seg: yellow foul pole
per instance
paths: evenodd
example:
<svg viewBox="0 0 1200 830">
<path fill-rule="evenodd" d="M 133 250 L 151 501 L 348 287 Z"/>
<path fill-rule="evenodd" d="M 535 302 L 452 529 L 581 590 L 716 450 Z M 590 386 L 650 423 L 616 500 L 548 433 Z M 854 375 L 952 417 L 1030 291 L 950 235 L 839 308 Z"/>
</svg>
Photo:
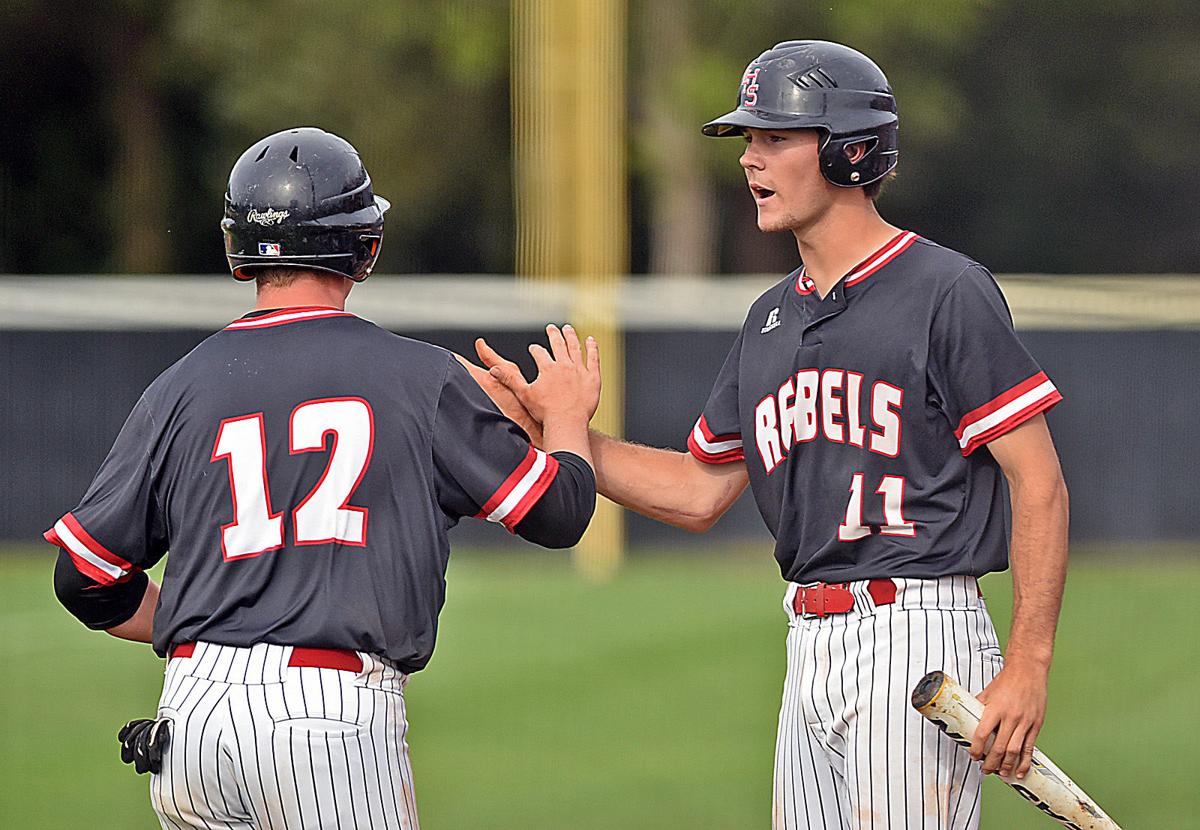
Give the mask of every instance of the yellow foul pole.
<svg viewBox="0 0 1200 830">
<path fill-rule="evenodd" d="M 601 348 L 604 387 L 600 406 L 592 426 L 616 437 L 623 433 L 624 345 L 616 303 L 618 290 L 628 271 L 625 91 L 626 0 L 513 0 L 512 99 L 517 225 L 516 270 L 525 291 L 532 293 L 561 280 L 575 287 L 571 321 L 583 335 L 594 335 Z M 618 506 L 601 499 L 590 529 L 574 553 L 580 571 L 596 579 L 613 574 L 623 557 L 625 544 L 623 518 Z"/>
</svg>

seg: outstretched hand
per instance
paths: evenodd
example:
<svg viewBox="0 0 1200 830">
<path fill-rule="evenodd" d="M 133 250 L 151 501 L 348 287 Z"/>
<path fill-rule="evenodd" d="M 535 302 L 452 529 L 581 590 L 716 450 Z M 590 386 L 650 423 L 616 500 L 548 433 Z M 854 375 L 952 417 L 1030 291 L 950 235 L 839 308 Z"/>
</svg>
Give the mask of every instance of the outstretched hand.
<svg viewBox="0 0 1200 830">
<path fill-rule="evenodd" d="M 985 774 L 998 772 L 1003 777 L 1015 776 L 1019 779 L 1024 778 L 1030 767 L 1036 740 L 1044 721 L 1047 695 L 1047 673 L 1038 666 L 1009 662 L 977 697 L 985 706 L 984 713 L 974 735 L 969 751 L 973 758 L 983 761 L 982 769 Z M 995 738 L 989 749 L 986 743 L 994 734 Z"/>
<path fill-rule="evenodd" d="M 487 368 L 482 368 L 454 352 L 455 358 L 462 364 L 501 412 L 525 431 L 534 445 L 541 448 L 543 444 L 542 425 L 529 412 L 513 392 L 489 372 Z M 475 341 L 476 348 L 485 367 L 490 367 L 489 358 L 485 356 L 485 349 L 497 360 L 504 360 L 480 338 Z"/>
<path fill-rule="evenodd" d="M 573 327 L 549 325 L 546 329 L 550 350 L 538 344 L 530 344 L 529 350 L 538 368 L 538 376 L 532 384 L 526 381 L 517 365 L 503 357 L 481 338 L 476 341 L 477 352 L 493 378 L 507 388 L 536 422 L 542 424 L 549 418 L 582 418 L 585 423 L 592 417 L 598 405 L 601 385 L 599 351 L 596 341 L 589 336 L 583 346 Z"/>
</svg>

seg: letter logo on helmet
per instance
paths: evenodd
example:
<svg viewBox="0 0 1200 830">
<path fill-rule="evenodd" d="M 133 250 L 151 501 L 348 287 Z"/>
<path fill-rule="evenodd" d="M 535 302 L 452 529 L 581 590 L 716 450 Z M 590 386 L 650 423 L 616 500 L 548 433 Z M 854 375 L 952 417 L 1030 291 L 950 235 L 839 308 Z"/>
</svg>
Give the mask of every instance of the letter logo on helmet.
<svg viewBox="0 0 1200 830">
<path fill-rule="evenodd" d="M 821 172 L 828 181 L 842 187 L 859 187 L 880 180 L 895 168 L 898 157 L 898 116 L 893 92 L 882 70 L 866 56 L 850 47 L 825 41 L 801 40 L 781 42 L 751 62 L 741 79 L 737 109 L 703 125 L 703 134 L 716 137 L 741 135 L 745 129 L 819 129 L 823 134 L 819 155 Z M 845 155 L 846 146 L 866 141 L 868 151 L 854 164 Z"/>
<path fill-rule="evenodd" d="M 221 223 L 229 266 L 236 280 L 250 280 L 259 268 L 297 267 L 333 273 L 359 282 L 367 278 L 375 265 L 382 239 L 384 213 L 390 206 L 387 200 L 373 194 L 369 175 L 354 147 L 338 136 L 316 128 L 297 128 L 270 135 L 247 149 L 233 166 L 225 199 L 225 216 Z"/>
<path fill-rule="evenodd" d="M 739 107 L 752 108 L 756 106 L 758 89 L 757 78 L 761 70 L 756 61 L 748 66 L 743 78 L 741 86 Z"/>
</svg>

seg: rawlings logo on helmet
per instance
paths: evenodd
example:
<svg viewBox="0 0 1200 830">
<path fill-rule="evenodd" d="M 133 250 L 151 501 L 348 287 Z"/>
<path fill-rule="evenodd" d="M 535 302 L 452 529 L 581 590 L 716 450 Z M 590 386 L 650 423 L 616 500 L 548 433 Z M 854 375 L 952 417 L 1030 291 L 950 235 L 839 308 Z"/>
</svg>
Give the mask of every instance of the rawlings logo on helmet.
<svg viewBox="0 0 1200 830">
<path fill-rule="evenodd" d="M 269 226 L 280 223 L 290 215 L 290 211 L 283 210 L 267 209 L 264 213 L 255 209 L 251 209 L 247 215 L 247 221 L 254 222 L 265 226 Z"/>
</svg>

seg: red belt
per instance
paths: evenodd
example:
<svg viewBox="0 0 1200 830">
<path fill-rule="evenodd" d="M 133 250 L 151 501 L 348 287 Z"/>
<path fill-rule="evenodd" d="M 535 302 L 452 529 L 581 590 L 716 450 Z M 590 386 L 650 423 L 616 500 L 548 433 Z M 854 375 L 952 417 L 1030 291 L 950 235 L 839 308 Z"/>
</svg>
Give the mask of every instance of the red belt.
<svg viewBox="0 0 1200 830">
<path fill-rule="evenodd" d="M 362 661 L 357 652 L 351 650 L 301 647 L 294 647 L 288 664 L 292 667 L 314 667 L 356 672 L 362 672 Z M 171 659 L 192 657 L 196 645 L 193 641 L 174 645 L 170 652 Z"/>
<path fill-rule="evenodd" d="M 854 597 L 849 588 L 849 583 L 819 583 L 811 587 L 798 586 L 791 605 L 795 613 L 802 616 L 807 615 L 822 617 L 832 614 L 848 613 L 854 608 Z M 868 592 L 877 606 L 892 604 L 895 602 L 897 590 L 894 582 L 889 579 L 871 579 L 867 585 Z"/>
</svg>

